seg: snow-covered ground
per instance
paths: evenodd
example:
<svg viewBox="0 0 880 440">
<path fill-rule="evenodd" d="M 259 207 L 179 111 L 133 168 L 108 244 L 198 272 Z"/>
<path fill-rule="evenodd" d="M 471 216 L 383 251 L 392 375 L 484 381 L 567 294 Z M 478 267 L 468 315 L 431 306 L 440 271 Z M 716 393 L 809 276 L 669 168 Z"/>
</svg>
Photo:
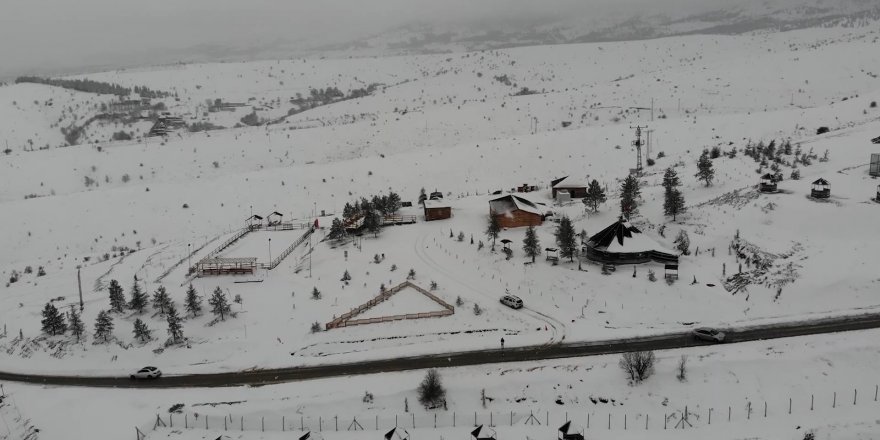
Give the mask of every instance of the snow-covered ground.
<svg viewBox="0 0 880 440">
<path fill-rule="evenodd" d="M 679 331 L 698 325 L 729 327 L 878 310 L 877 237 L 880 203 L 871 201 L 879 183 L 867 174 L 872 139 L 880 134 L 878 32 L 880 24 L 866 26 L 735 36 L 692 36 L 634 42 L 534 47 L 470 53 L 360 59 L 293 60 L 158 67 L 87 75 L 92 79 L 173 92 L 181 99 L 168 106 L 173 113 L 202 114 L 207 99 L 252 102 L 268 119 L 287 115 L 289 98 L 312 88 L 338 87 L 344 91 L 376 83 L 385 84 L 372 95 L 323 106 L 290 116 L 281 123 L 123 142 L 106 142 L 37 150 L 60 141 L 59 126 L 88 117 L 104 97 L 31 84 L 0 85 L 0 135 L 14 147 L 0 157 L 0 277 L 1 370 L 44 374 L 123 375 L 146 364 L 159 365 L 167 375 L 329 363 L 493 347 L 561 343 Z M 527 196 L 572 219 L 576 230 L 594 234 L 618 219 L 619 182 L 635 164 L 632 125 L 653 129 L 650 158 L 657 161 L 642 175 L 642 201 L 633 223 L 667 249 L 682 229 L 690 235 L 692 255 L 681 256 L 680 281 L 667 285 L 662 264 L 623 266 L 609 276 L 588 261 L 525 264 L 522 229 L 504 230 L 499 238 L 512 240 L 513 259 L 493 251 L 485 233 L 490 193 L 529 184 L 540 188 Z M 274 269 L 247 276 L 187 278 L 187 269 L 245 226 L 248 216 L 277 211 L 288 221 L 311 223 L 318 217 L 321 228 Z M 181 311 L 188 283 L 207 299 L 216 288 L 241 300 L 222 321 L 208 312 L 184 320 L 185 344 L 167 344 L 166 321 L 157 311 L 115 313 L 112 343 L 95 345 L 92 330 L 98 312 L 109 307 L 107 285 L 117 279 L 128 294 L 134 281 L 150 293 L 164 285 Z M 391 226 L 342 245 L 322 240 L 344 204 L 392 190 L 414 203 L 421 189 L 441 191 L 454 210 L 452 219 L 426 222 L 418 208 L 404 208 L 402 214 L 418 216 L 416 224 Z M 405 279 L 412 268 L 416 283 L 456 307 L 454 315 L 311 332 Z M 724 401 L 741 409 L 747 395 L 808 389 L 821 375 L 779 375 L 773 380 L 757 380 L 759 370 L 799 370 L 797 352 L 789 350 L 765 364 L 755 352 L 737 358 L 745 348 L 724 348 L 724 365 L 735 363 L 756 376 Z M 793 167 L 783 164 L 779 194 L 757 193 L 760 164 L 744 154 L 744 148 L 773 140 L 816 155 L 810 166 L 799 165 L 801 180 L 789 180 Z M 550 198 L 549 181 L 564 176 L 598 181 L 609 193 L 598 213 L 587 212 L 579 202 L 557 207 Z M 64 311 L 78 304 L 77 268 L 82 281 L 86 335 L 80 343 L 70 335 L 50 337 L 40 331 L 40 312 L 49 300 Z M 298 230 L 250 233 L 220 254 L 269 261 L 303 234 Z M 677 169 L 689 210 L 674 221 L 663 215 L 662 174 L 668 166 Z M 361 317 L 408 313 L 437 305 L 406 289 Z M 142 425 L 177 392 L 137 391 L 151 400 L 124 417 L 126 429 Z M 340 390 L 326 404 L 364 392 L 356 378 L 321 382 L 321 389 L 272 387 L 302 394 Z M 715 158 L 716 180 L 708 187 L 694 177 L 699 152 L 715 146 L 737 155 Z M 492 385 L 494 367 L 486 367 L 488 380 L 465 368 L 448 379 L 462 390 L 495 385 L 499 396 L 509 373 Z M 419 380 L 416 372 L 382 376 L 383 394 L 396 403 Z M 690 401 L 705 410 L 715 390 L 708 381 L 704 390 L 676 395 L 675 409 Z M 864 369 L 842 375 L 848 354 L 832 349 L 833 372 L 851 382 L 871 380 Z M 729 251 L 736 235 L 750 254 L 772 262 L 765 272 Z M 808 197 L 811 181 L 821 177 L 830 181 L 832 198 L 821 203 Z M 20 386 L 15 398 L 37 408 L 50 391 Z M 604 394 L 623 400 L 620 381 L 603 377 L 589 382 Z M 131 333 L 136 317 L 152 328 L 154 340 L 141 344 Z M 506 291 L 522 297 L 527 307 L 514 311 L 497 302 Z M 537 227 L 542 248 L 554 246 L 554 222 Z M 56 390 L 68 399 L 129 391 Z M 235 391 L 199 391 L 199 399 L 221 401 Z M 741 270 L 752 283 L 737 291 L 728 278 Z M 211 115 L 228 127 L 242 115 Z M 36 152 L 19 149 L 32 135 Z M 516 96 L 524 86 L 539 93 Z M 870 385 L 834 383 L 839 389 Z M 602 358 L 615 376 L 614 359 Z M 781 161 L 791 164 L 794 154 L 782 154 Z M 471 413 L 474 402 L 457 408 Z"/>
<path fill-rule="evenodd" d="M 338 378 L 259 387 L 167 390 L 129 390 L 44 387 L 6 383 L 4 388 L 11 403 L 40 430 L 40 439 L 87 438 L 99 430 L 107 439 L 134 435 L 135 426 L 150 438 L 214 439 L 221 435 L 245 439 L 290 439 L 291 432 L 304 428 L 318 431 L 321 424 L 325 439 L 375 438 L 397 424 L 417 434 L 413 438 L 462 438 L 475 424 L 494 424 L 503 438 L 526 439 L 553 436 L 566 417 L 587 430 L 588 438 L 718 438 L 803 439 L 806 431 L 814 431 L 819 439 L 869 439 L 880 434 L 875 418 L 880 405 L 875 399 L 876 381 L 873 373 L 880 355 L 871 341 L 880 336 L 879 330 L 856 332 L 659 352 L 655 374 L 639 385 L 628 385 L 615 355 L 539 362 L 489 365 L 438 370 L 447 392 L 447 410 L 424 410 L 419 406 L 415 389 L 425 373 L 421 371 Z M 677 379 L 679 356 L 687 355 L 686 380 Z M 674 430 L 686 408 L 691 428 Z M 355 418 L 366 429 L 361 433 L 346 431 Z M 153 430 L 157 415 L 174 428 Z M 373 395 L 372 402 L 363 402 L 367 392 Z M 487 398 L 485 408 L 480 397 L 484 389 Z M 168 410 L 179 403 L 178 411 L 171 415 Z M 531 413 L 542 425 L 528 421 Z"/>
</svg>

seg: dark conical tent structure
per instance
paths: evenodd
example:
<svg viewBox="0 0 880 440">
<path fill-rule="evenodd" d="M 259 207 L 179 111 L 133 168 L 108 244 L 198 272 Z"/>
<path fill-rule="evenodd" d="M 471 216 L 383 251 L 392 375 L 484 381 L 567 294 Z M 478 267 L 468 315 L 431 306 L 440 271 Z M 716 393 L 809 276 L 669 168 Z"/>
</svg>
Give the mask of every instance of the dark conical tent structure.
<svg viewBox="0 0 880 440">
<path fill-rule="evenodd" d="M 594 261 L 611 264 L 636 264 L 654 261 L 665 263 L 678 263 L 678 256 L 664 248 L 659 244 L 645 235 L 637 228 L 621 217 L 617 222 L 610 225 L 590 238 L 586 247 L 586 253 L 588 258 Z"/>
<path fill-rule="evenodd" d="M 496 433 L 493 429 L 484 427 L 484 425 L 481 425 L 472 431 L 471 430 L 471 435 L 474 439 L 479 440 L 496 440 Z"/>
<path fill-rule="evenodd" d="M 584 440 L 583 430 L 581 427 L 573 426 L 571 421 L 568 421 L 558 429 L 559 434 L 558 438 L 561 440 Z"/>
</svg>

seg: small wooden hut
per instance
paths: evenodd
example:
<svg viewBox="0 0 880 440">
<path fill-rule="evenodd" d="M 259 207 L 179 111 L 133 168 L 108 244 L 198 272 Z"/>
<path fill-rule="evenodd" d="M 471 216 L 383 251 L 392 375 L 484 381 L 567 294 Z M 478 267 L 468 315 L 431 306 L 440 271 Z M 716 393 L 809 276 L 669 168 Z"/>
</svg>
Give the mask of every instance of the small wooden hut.
<svg viewBox="0 0 880 440">
<path fill-rule="evenodd" d="M 830 187 L 828 182 L 824 178 L 820 178 L 812 183 L 811 193 L 811 197 L 816 198 L 825 199 L 830 197 Z"/>
<path fill-rule="evenodd" d="M 495 199 L 489 201 L 490 211 L 490 215 L 496 217 L 501 228 L 512 228 L 530 226 L 538 226 L 542 224 L 545 216 L 545 210 L 537 204 L 517 195 L 509 195 Z"/>
<path fill-rule="evenodd" d="M 587 186 L 586 182 L 582 182 L 568 176 L 551 181 L 552 192 L 552 196 L 555 200 L 557 197 L 557 193 L 561 191 L 565 191 L 569 193 L 570 198 L 582 198 L 586 197 L 587 190 Z"/>
<path fill-rule="evenodd" d="M 871 157 L 869 169 L 869 175 L 876 177 L 880 177 L 880 153 L 871 154 Z M 876 140 L 880 140 L 879 136 Z M 873 142 L 876 143 L 880 143 L 880 142 Z"/>
<path fill-rule="evenodd" d="M 778 190 L 777 182 L 775 177 L 773 174 L 767 173 L 761 177 L 760 186 L 760 192 L 770 193 L 777 192 Z"/>
<path fill-rule="evenodd" d="M 450 205 L 441 199 L 435 200 L 426 200 L 423 204 L 425 221 L 431 221 L 451 218 L 452 214 Z"/>
</svg>

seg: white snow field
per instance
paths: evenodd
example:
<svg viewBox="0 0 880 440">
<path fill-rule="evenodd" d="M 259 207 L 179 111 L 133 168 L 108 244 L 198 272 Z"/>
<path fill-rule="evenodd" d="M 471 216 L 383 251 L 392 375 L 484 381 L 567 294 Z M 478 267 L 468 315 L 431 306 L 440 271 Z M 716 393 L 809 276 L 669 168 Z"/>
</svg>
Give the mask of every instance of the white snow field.
<svg viewBox="0 0 880 440">
<path fill-rule="evenodd" d="M 878 181 L 867 175 L 870 154 L 880 152 L 869 140 L 880 135 L 880 24 L 723 36 L 694 36 L 621 43 L 562 45 L 404 57 L 292 60 L 182 65 L 86 74 L 85 78 L 170 92 L 167 109 L 191 122 L 209 122 L 230 128 L 194 133 L 174 132 L 168 138 L 139 138 L 150 126 L 142 121 L 127 125 L 89 125 L 84 143 L 62 148 L 61 126 L 88 119 L 109 97 L 26 83 L 0 86 L 0 137 L 10 142 L 0 159 L 0 371 L 122 376 L 144 365 L 158 365 L 166 375 L 299 366 L 499 347 L 502 336 L 509 347 L 681 332 L 696 326 L 734 327 L 878 311 Z M 671 396 L 670 413 L 693 401 L 700 409 L 783 400 L 776 394 L 874 389 L 870 366 L 877 353 L 866 342 L 874 331 L 716 349 L 690 349 L 695 368 L 688 383 L 623 387 L 615 356 L 585 360 L 589 373 L 574 369 L 581 361 L 541 363 L 516 368 L 566 370 L 537 378 L 522 372 L 522 397 L 531 396 L 528 383 L 542 383 L 540 407 L 559 415 L 553 399 L 578 400 L 582 413 L 586 394 L 624 400 L 653 419 L 663 413 L 658 396 Z M 554 266 L 542 254 L 533 265 L 521 250 L 524 228 L 502 230 L 500 238 L 512 240 L 513 257 L 507 261 L 485 236 L 489 194 L 537 184 L 539 190 L 529 195 L 592 236 L 618 219 L 620 182 L 635 167 L 634 125 L 650 126 L 653 146 L 647 156 L 657 162 L 644 169 L 639 213 L 631 220 L 645 235 L 669 250 L 680 231 L 687 231 L 692 253 L 680 257 L 679 281 L 664 283 L 664 265 L 620 266 L 614 273 L 602 275 L 601 265 L 562 259 Z M 76 438 L 86 438 L 100 423 L 112 423 L 119 435 L 128 435 L 179 399 L 191 413 L 224 415 L 226 407 L 191 408 L 201 401 L 260 400 L 293 413 L 309 404 L 308 415 L 330 413 L 319 405 L 360 413 L 363 388 L 370 388 L 383 403 L 375 409 L 400 408 L 407 392 L 411 407 L 418 407 L 412 391 L 421 372 L 381 375 L 374 386 L 365 377 L 248 389 L 198 391 L 67 390 L 8 385 L 31 418 L 50 410 L 58 420 L 36 420 L 47 427 L 39 438 L 61 438 L 57 426 L 70 429 L 84 412 L 113 414 L 112 421 L 84 424 Z M 250 214 L 282 213 L 285 222 L 320 223 L 321 228 L 270 272 L 262 268 L 253 276 L 188 277 L 187 269 L 243 228 Z M 183 344 L 169 344 L 165 319 L 154 309 L 116 314 L 110 343 L 96 343 L 92 327 L 100 310 L 108 310 L 108 286 L 118 279 L 127 297 L 134 281 L 151 294 L 163 285 L 183 314 L 185 288 L 191 283 L 205 301 L 218 287 L 232 303 L 233 316 L 215 318 L 205 303 L 200 316 L 185 316 Z M 441 191 L 453 209 L 452 219 L 426 222 L 419 208 L 403 208 L 402 214 L 418 216 L 417 224 L 390 226 L 341 245 L 323 239 L 344 204 L 391 191 L 414 203 L 421 189 Z M 311 332 L 379 294 L 380 288 L 401 284 L 412 268 L 416 283 L 456 307 L 453 316 L 373 324 Z M 521 414 L 506 378 L 508 366 L 461 369 L 447 374 L 453 406 L 472 413 L 483 385 Z M 292 108 L 289 99 L 313 88 L 339 87 L 344 92 L 378 83 L 373 94 L 299 112 L 273 125 L 232 128 L 241 117 L 255 110 L 261 119 L 280 119 Z M 803 425 L 843 434 L 844 439 L 876 436 L 875 417 L 862 408 L 800 415 Z M 609 191 L 598 213 L 587 212 L 579 201 L 555 206 L 550 198 L 550 180 L 571 175 L 576 180 L 596 180 Z M 262 263 L 289 246 L 305 231 L 253 232 L 219 254 L 221 257 L 256 257 Z M 80 269 L 86 334 L 50 336 L 41 331 L 41 311 L 50 300 L 63 311 L 79 306 L 77 269 Z M 757 192 L 760 176 L 770 170 L 744 154 L 746 147 L 791 141 L 792 154 L 778 154 L 784 179 L 774 195 Z M 803 438 L 783 418 L 723 428 L 729 437 Z M 674 220 L 664 215 L 662 180 L 664 169 L 675 166 L 681 180 L 688 211 Z M 367 312 L 364 317 L 409 313 L 437 305 L 407 290 Z M 697 158 L 705 148 L 720 147 L 710 187 L 695 178 Z M 158 430 L 150 438 L 216 438 L 219 433 Z M 820 177 L 830 181 L 831 199 L 809 198 L 810 183 Z M 207 100 L 248 103 L 236 112 L 207 112 Z M 153 340 L 141 342 L 133 336 L 133 320 L 140 318 L 153 330 Z M 552 220 L 538 227 L 541 248 L 555 247 Z M 813 153 L 812 165 L 798 167 L 800 180 L 791 180 L 795 152 Z M 523 298 L 525 309 L 509 309 L 498 302 L 506 291 Z M 665 353 L 658 376 L 668 376 L 679 353 Z M 115 130 L 135 131 L 134 141 L 107 142 Z M 266 414 L 262 406 L 236 408 L 238 413 Z M 734 241 L 749 256 L 742 259 L 729 250 Z M 575 388 L 549 391 L 564 378 Z M 802 355 L 803 343 L 823 346 Z M 769 264 L 764 270 L 751 263 L 756 257 Z M 619 438 L 640 433 L 595 433 Z M 705 425 L 691 432 L 719 432 Z"/>
</svg>

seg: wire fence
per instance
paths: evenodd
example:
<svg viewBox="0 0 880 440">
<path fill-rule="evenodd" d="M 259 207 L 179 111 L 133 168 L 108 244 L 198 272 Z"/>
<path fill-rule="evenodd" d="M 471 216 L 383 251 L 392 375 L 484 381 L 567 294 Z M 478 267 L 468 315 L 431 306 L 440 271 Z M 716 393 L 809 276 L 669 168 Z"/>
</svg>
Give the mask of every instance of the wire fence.
<svg viewBox="0 0 880 440">
<path fill-rule="evenodd" d="M 569 421 L 587 431 L 602 430 L 659 430 L 682 429 L 747 422 L 754 420 L 807 414 L 818 411 L 878 404 L 879 385 L 819 394 L 801 394 L 786 399 L 764 400 L 746 400 L 745 404 L 672 408 L 662 411 L 627 411 L 618 406 L 606 411 L 597 408 L 564 410 L 534 409 L 515 411 L 454 411 L 416 412 L 345 415 L 307 415 L 301 414 L 279 415 L 256 415 L 210 414 L 188 411 L 156 415 L 152 428 L 163 427 L 206 430 L 279 432 L 290 431 L 386 431 L 396 427 L 408 429 L 421 429 L 487 426 L 494 427 L 534 425 L 555 428 Z"/>
</svg>

